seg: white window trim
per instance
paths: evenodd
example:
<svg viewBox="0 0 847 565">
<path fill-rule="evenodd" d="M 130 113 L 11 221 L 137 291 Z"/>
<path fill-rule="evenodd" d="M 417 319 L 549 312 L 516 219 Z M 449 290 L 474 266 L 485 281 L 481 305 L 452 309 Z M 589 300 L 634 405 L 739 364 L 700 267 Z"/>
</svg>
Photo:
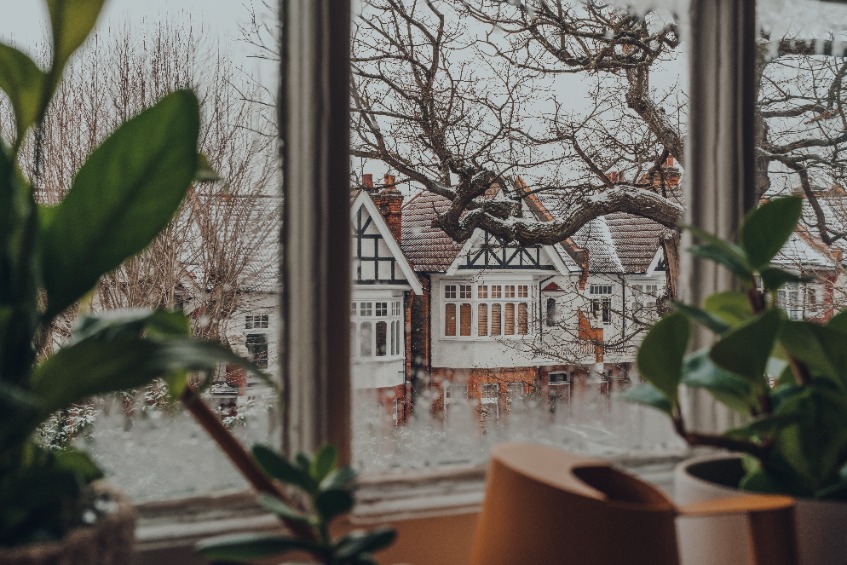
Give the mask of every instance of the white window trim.
<svg viewBox="0 0 847 565">
<path fill-rule="evenodd" d="M 537 335 L 538 322 L 536 312 L 536 299 L 534 295 L 535 286 L 532 281 L 521 279 L 496 278 L 479 281 L 465 281 L 445 280 L 441 282 L 440 298 L 440 310 L 439 337 L 446 341 L 463 341 L 488 342 L 506 340 L 520 340 Z M 466 336 L 460 335 L 461 323 L 461 304 L 471 304 L 471 334 Z M 493 304 L 501 304 L 501 334 L 491 335 L 491 313 Z M 478 335 L 479 304 L 488 304 L 488 335 Z M 448 335 L 446 331 L 447 304 L 456 304 L 456 335 Z M 505 304 L 515 304 L 514 325 L 515 334 L 505 334 Z M 527 332 L 523 334 L 519 333 L 519 304 L 526 304 Z M 499 298 L 492 297 L 491 286 L 501 286 L 501 294 Z M 461 298 L 461 287 L 470 287 L 470 298 Z M 456 287 L 456 298 L 447 298 L 447 287 Z M 514 297 L 506 298 L 505 286 L 514 286 Z M 479 288 L 482 286 L 488 287 L 487 297 L 479 299 Z M 519 297 L 518 287 L 526 287 L 526 297 Z"/>
<path fill-rule="evenodd" d="M 332 442 L 339 450 L 342 462 L 350 462 L 350 405 L 349 322 L 350 294 L 348 141 L 349 119 L 349 35 L 351 0 L 314 0 L 282 3 L 283 53 L 280 119 L 286 162 L 298 164 L 286 170 L 283 269 L 283 325 L 281 355 L 284 365 L 286 416 L 282 444 L 290 452 Z M 755 29 L 755 3 L 732 0 L 691 0 L 689 136 L 687 142 L 686 221 L 726 238 L 735 233 L 745 210 L 753 205 L 753 57 Z M 246 502 L 246 517 L 232 511 L 221 517 L 220 504 L 226 497 L 218 495 L 140 505 L 139 565 L 161 562 L 161 552 L 184 563 L 203 563 L 189 549 L 197 539 L 228 530 L 277 528 L 279 523 Z M 363 477 L 357 514 L 368 520 L 383 521 L 402 516 L 442 514 L 461 509 L 477 509 L 482 497 L 482 468 L 403 471 L 401 477 L 378 474 Z M 695 263 L 684 253 L 680 285 L 683 299 L 696 302 L 715 290 L 731 287 L 731 279 L 707 263 Z M 701 430 L 723 425 L 713 405 L 696 398 L 689 410 Z M 647 469 L 643 475 L 661 484 L 670 484 L 666 461 L 620 460 L 619 464 Z M 252 501 L 254 495 L 241 493 L 235 499 Z"/>
</svg>

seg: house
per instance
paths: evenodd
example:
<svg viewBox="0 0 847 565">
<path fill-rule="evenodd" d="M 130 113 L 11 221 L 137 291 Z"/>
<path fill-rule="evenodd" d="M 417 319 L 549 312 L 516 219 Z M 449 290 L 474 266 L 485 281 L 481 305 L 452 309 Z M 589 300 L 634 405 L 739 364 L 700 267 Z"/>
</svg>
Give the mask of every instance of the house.
<svg viewBox="0 0 847 565">
<path fill-rule="evenodd" d="M 406 329 L 410 324 L 410 297 L 412 293 L 419 296 L 424 292 L 420 282 L 400 247 L 402 233 L 400 220 L 403 197 L 395 185 L 393 177 L 386 177 L 385 188 L 375 189 L 371 175 L 364 175 L 362 188 L 351 192 L 352 264 L 352 288 L 350 322 L 352 377 L 354 393 L 354 409 L 374 410 L 378 415 L 388 410 L 396 424 L 405 421 L 410 407 L 406 387 L 410 356 L 410 335 Z"/>
<path fill-rule="evenodd" d="M 411 309 L 411 359 L 415 360 L 409 378 L 416 393 L 425 392 L 434 399 L 434 408 L 448 413 L 451 403 L 477 402 L 483 417 L 498 417 L 516 398 L 537 394 L 551 401 L 552 410 L 558 401 L 571 398 L 580 386 L 597 385 L 607 390 L 611 383 L 629 378 L 637 344 L 647 324 L 656 319 L 657 299 L 664 293 L 666 269 L 660 243 L 662 227 L 652 221 L 625 214 L 614 214 L 592 220 L 570 239 L 555 245 L 522 246 L 513 242 L 504 242 L 478 229 L 465 243 L 457 243 L 431 224 L 435 215 L 449 207 L 447 199 L 423 191 L 412 198 L 399 212 L 402 227 L 401 248 L 420 280 L 425 293 L 413 293 Z M 510 199 L 520 203 L 522 216 L 546 222 L 553 218 L 547 206 L 518 178 L 509 186 L 492 187 L 484 197 Z M 667 166 L 674 169 L 674 188 L 678 188 L 679 175 L 672 162 Z"/>
</svg>

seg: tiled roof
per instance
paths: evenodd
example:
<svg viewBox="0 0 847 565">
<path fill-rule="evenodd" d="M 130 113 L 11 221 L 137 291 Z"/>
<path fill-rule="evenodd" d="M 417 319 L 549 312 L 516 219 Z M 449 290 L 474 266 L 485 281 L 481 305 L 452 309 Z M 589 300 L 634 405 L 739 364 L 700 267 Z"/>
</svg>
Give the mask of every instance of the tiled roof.
<svg viewBox="0 0 847 565">
<path fill-rule="evenodd" d="M 403 206 L 401 248 L 414 269 L 419 272 L 445 272 L 451 264 L 463 246 L 456 242 L 440 229 L 432 226 L 432 221 L 436 214 L 442 213 L 450 207 L 450 201 L 444 197 L 424 191 L 417 194 Z"/>
<path fill-rule="evenodd" d="M 609 227 L 615 246 L 617 255 L 626 273 L 642 273 L 646 272 L 660 245 L 660 237 L 664 230 L 663 226 L 649 219 L 625 213 L 613 213 L 604 217 Z"/>
<path fill-rule="evenodd" d="M 600 217 L 592 220 L 583 226 L 574 234 L 573 239 L 576 244 L 588 251 L 589 263 L 589 271 L 593 273 L 624 273 L 624 267 L 618 256 L 614 238 L 605 217 Z"/>
</svg>

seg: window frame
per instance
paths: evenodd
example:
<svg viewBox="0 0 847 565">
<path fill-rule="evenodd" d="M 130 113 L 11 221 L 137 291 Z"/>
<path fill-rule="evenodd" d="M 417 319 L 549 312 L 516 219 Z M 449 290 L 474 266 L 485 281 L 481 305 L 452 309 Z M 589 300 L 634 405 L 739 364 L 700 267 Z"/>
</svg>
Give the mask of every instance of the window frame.
<svg viewBox="0 0 847 565">
<path fill-rule="evenodd" d="M 283 193 L 286 201 L 282 231 L 282 324 L 280 355 L 284 383 L 282 399 L 286 406 L 281 442 L 284 451 L 311 450 L 328 441 L 338 448 L 342 464 L 350 463 L 350 404 L 349 321 L 342 322 L 341 315 L 349 316 L 350 301 L 349 158 L 349 50 L 351 0 L 312 0 L 308 2 L 281 2 L 281 92 L 278 112 L 284 175 Z M 736 232 L 745 211 L 753 206 L 754 102 L 755 2 L 731 0 L 690 0 L 689 109 L 686 180 L 686 222 L 727 238 Z M 189 549 L 195 540 L 217 533 L 278 528 L 278 522 L 259 511 L 251 493 L 206 496 L 140 505 L 139 564 L 161 562 L 163 551 L 170 559 L 177 555 L 186 563 L 201 562 Z M 400 490 L 387 491 L 384 477 L 364 477 L 359 494 L 361 513 L 373 521 L 392 516 L 401 500 L 404 515 L 476 508 L 482 499 L 482 468 L 406 472 L 393 483 Z M 683 254 L 679 293 L 688 301 L 698 301 L 713 291 L 732 287 L 729 277 L 704 263 L 695 263 Z M 711 404 L 695 398 L 688 408 L 697 428 L 706 430 L 725 425 Z M 439 483 L 452 491 L 451 496 L 421 496 L 420 486 Z M 221 518 L 220 503 L 241 505 L 238 512 L 231 509 Z M 690 237 L 684 235 L 682 248 L 690 246 Z"/>
</svg>

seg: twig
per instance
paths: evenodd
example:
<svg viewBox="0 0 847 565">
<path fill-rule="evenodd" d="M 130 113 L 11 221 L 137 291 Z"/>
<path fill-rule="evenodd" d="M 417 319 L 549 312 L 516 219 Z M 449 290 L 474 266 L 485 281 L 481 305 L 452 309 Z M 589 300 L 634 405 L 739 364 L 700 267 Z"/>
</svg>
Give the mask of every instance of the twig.
<svg viewBox="0 0 847 565">
<path fill-rule="evenodd" d="M 182 403 L 219 446 L 253 488 L 262 493 L 270 494 L 280 499 L 293 508 L 298 506 L 287 496 L 283 490 L 262 472 L 244 448 L 224 426 L 219 419 L 191 387 L 187 387 L 180 398 Z M 315 535 L 312 529 L 305 525 L 279 516 L 285 526 L 298 536 L 311 540 L 316 541 Z"/>
</svg>

